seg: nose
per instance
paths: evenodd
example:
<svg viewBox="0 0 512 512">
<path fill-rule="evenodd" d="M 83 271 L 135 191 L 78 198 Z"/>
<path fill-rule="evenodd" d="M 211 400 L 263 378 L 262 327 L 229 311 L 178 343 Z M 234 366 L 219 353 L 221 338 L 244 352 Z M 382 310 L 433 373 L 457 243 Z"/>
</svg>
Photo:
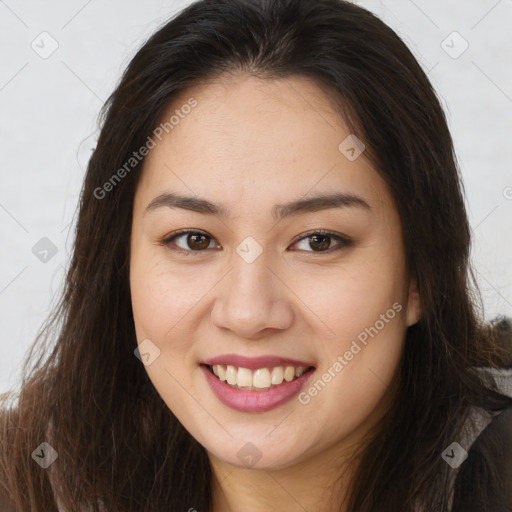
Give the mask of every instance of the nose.
<svg viewBox="0 0 512 512">
<path fill-rule="evenodd" d="M 288 328 L 293 324 L 294 312 L 291 299 L 292 294 L 274 269 L 270 267 L 266 259 L 262 255 L 254 262 L 248 263 L 238 256 L 234 255 L 233 268 L 219 284 L 211 313 L 212 322 L 215 326 L 224 330 L 228 330 L 242 338 L 257 340 L 268 336 L 274 330 L 283 330 Z"/>
</svg>

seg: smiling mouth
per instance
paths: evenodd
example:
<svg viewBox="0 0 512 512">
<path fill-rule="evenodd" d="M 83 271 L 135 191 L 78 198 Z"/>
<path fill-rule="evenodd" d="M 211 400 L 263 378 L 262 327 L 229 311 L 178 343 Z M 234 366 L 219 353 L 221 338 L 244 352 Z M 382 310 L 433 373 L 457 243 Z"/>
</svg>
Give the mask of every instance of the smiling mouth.
<svg viewBox="0 0 512 512">
<path fill-rule="evenodd" d="M 253 370 L 246 368 L 229 365 L 224 365 L 216 364 L 214 365 L 204 365 L 207 369 L 221 381 L 224 382 L 234 389 L 249 391 L 267 391 L 293 381 L 305 374 L 314 370 L 314 366 L 278 366 L 270 368 L 260 368 Z"/>
</svg>

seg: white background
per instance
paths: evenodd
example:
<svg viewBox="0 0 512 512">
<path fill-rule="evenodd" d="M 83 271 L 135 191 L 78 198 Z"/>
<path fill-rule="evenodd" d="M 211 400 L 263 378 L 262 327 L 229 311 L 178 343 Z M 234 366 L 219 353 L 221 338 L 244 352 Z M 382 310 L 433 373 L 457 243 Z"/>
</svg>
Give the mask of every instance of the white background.
<svg viewBox="0 0 512 512">
<path fill-rule="evenodd" d="M 131 57 L 146 38 L 189 1 L 79 0 L 60 1 L 0 0 L 0 45 L 2 49 L 0 71 L 0 154 L 1 162 L 0 211 L 0 327 L 0 393 L 20 383 L 22 359 L 55 302 L 61 287 L 73 240 L 74 216 L 86 164 L 95 140 L 97 115 Z M 449 120 L 465 184 L 468 212 L 474 235 L 473 258 L 489 318 L 501 313 L 512 316 L 512 84 L 512 0 L 393 0 L 386 2 L 360 0 L 358 4 L 373 11 L 401 35 L 429 75 L 441 99 Z M 36 258 L 31 249 L 44 236 L 57 247 L 57 253 L 45 263 Z M 32 47 L 32 43 L 41 52 L 51 50 L 51 44 L 58 44 L 56 51 L 44 60 Z M 456 59 L 443 50 L 442 43 L 454 55 L 464 48 L 464 39 L 470 47 Z"/>
</svg>

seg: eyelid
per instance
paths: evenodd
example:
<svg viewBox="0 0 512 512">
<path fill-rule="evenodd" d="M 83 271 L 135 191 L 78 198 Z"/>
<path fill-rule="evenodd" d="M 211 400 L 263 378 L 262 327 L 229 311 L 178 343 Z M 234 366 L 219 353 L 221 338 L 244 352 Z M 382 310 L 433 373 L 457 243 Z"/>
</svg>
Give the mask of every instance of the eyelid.
<svg viewBox="0 0 512 512">
<path fill-rule="evenodd" d="M 212 240 L 216 239 L 205 231 L 199 229 L 191 228 L 186 228 L 173 233 L 163 238 L 159 243 L 164 246 L 168 246 L 168 248 L 174 252 L 189 255 L 197 255 L 203 252 L 206 252 L 206 248 L 200 251 L 186 250 L 179 247 L 170 247 L 170 244 L 177 238 L 184 235 L 191 234 L 197 234 L 204 235 Z"/>
<path fill-rule="evenodd" d="M 319 255 L 331 253 L 338 249 L 351 246 L 355 240 L 343 234 L 321 229 L 315 229 L 298 235 L 293 241 L 291 245 L 293 245 L 316 234 L 320 235 L 327 236 L 340 242 L 339 246 L 332 247 L 324 251 L 302 251 L 307 253 Z M 164 246 L 169 246 L 175 239 L 187 234 L 197 234 L 204 235 L 212 240 L 216 241 L 214 237 L 202 230 L 193 228 L 185 228 L 169 235 L 163 238 L 159 243 Z M 174 252 L 190 255 L 197 255 L 206 252 L 208 249 L 198 250 L 186 250 L 178 247 L 169 248 Z"/>
<path fill-rule="evenodd" d="M 316 234 L 327 236 L 340 242 L 340 244 L 325 251 L 303 251 L 311 254 L 315 254 L 319 255 L 324 254 L 329 254 L 333 252 L 338 249 L 351 246 L 354 242 L 354 240 L 348 236 L 343 234 L 323 229 L 315 229 L 301 234 L 293 241 L 291 245 L 294 245 L 301 241 L 310 237 Z"/>
</svg>

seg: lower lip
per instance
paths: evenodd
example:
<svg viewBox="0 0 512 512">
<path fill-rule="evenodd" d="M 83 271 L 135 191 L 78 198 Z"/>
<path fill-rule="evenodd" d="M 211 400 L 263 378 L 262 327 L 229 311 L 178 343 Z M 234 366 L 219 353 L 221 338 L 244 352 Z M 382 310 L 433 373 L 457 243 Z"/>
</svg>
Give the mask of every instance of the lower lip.
<svg viewBox="0 0 512 512">
<path fill-rule="evenodd" d="M 265 391 L 250 391 L 240 390 L 232 387 L 217 377 L 205 366 L 201 365 L 200 367 L 214 393 L 223 404 L 235 410 L 243 412 L 263 412 L 271 410 L 289 401 L 302 390 L 301 389 L 314 372 L 314 370 L 310 370 L 298 378 L 290 382 L 284 382 L 275 388 Z"/>
</svg>

